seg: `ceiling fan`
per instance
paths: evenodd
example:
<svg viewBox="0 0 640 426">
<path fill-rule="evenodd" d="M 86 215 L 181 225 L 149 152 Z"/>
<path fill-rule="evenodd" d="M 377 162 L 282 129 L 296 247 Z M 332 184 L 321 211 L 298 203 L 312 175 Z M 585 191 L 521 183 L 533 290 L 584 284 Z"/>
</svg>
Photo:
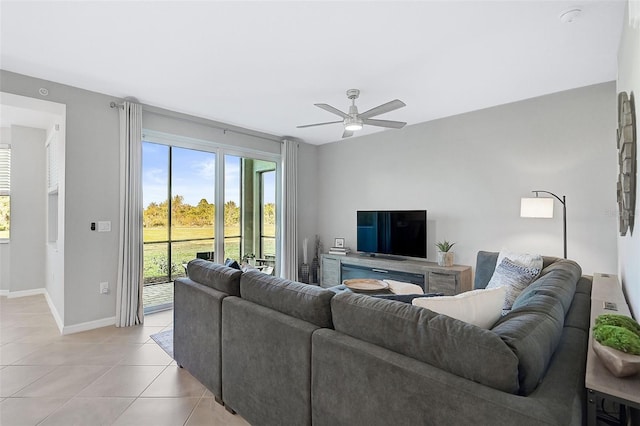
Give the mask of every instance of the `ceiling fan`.
<svg viewBox="0 0 640 426">
<path fill-rule="evenodd" d="M 321 103 L 314 104 L 315 106 L 337 115 L 343 118 L 343 120 L 305 125 L 297 126 L 297 128 L 305 128 L 330 124 L 343 123 L 344 127 L 342 138 L 351 137 L 354 131 L 362 129 L 363 124 L 389 128 L 401 128 L 405 126 L 406 122 L 393 121 L 387 120 L 371 119 L 372 117 L 404 107 L 405 103 L 397 99 L 375 107 L 363 113 L 359 113 L 354 101 L 359 97 L 360 91 L 357 89 L 351 89 L 346 92 L 348 98 L 352 100 L 352 104 L 349 108 L 349 113 L 345 113 L 330 105 Z"/>
</svg>

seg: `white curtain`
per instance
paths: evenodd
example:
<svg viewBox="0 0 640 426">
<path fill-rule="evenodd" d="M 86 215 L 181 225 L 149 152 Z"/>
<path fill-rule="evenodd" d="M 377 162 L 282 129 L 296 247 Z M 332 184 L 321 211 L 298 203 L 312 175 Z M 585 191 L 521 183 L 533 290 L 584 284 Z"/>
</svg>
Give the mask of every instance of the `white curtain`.
<svg viewBox="0 0 640 426">
<path fill-rule="evenodd" d="M 282 277 L 293 280 L 297 280 L 298 270 L 298 248 L 297 215 L 297 193 L 298 171 L 298 143 L 290 140 L 283 140 L 282 156 L 283 166 L 283 180 L 282 184 L 283 198 L 283 228 L 281 255 L 281 273 Z"/>
<path fill-rule="evenodd" d="M 629 26 L 635 29 L 640 28 L 640 0 L 629 0 L 628 4 L 629 10 L 628 9 L 629 19 Z"/>
<path fill-rule="evenodd" d="M 122 327 L 131 326 L 143 323 L 142 288 L 143 278 L 142 214 L 142 180 L 141 176 L 142 162 L 142 108 L 140 104 L 131 102 L 124 102 L 124 106 L 120 110 L 120 215 L 119 256 L 118 277 L 116 295 L 116 327 Z"/>
</svg>

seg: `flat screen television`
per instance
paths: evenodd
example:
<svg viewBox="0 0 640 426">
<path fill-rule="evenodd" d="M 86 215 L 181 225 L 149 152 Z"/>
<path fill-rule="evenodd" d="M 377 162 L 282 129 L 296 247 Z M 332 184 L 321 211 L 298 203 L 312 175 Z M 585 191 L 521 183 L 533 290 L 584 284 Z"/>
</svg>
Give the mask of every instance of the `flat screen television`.
<svg viewBox="0 0 640 426">
<path fill-rule="evenodd" d="M 380 254 L 384 255 L 423 258 L 427 258 L 427 210 L 396 210 L 394 211 L 357 211 L 357 251 L 374 255 Z"/>
</svg>

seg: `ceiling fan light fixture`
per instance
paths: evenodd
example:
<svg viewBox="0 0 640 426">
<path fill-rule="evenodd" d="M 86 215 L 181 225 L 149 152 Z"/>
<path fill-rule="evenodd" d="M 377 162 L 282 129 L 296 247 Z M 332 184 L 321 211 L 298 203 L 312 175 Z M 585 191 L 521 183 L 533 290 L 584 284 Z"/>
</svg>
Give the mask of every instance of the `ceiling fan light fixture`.
<svg viewBox="0 0 640 426">
<path fill-rule="evenodd" d="M 349 117 L 350 118 L 345 118 L 344 123 L 344 129 L 348 131 L 358 131 L 362 129 L 363 125 L 363 123 L 361 119 Z"/>
<path fill-rule="evenodd" d="M 352 102 L 349 108 L 349 112 L 346 113 L 330 105 L 322 103 L 316 103 L 315 106 L 331 113 L 339 116 L 342 120 L 297 126 L 297 128 L 305 128 L 333 124 L 342 123 L 344 129 L 343 138 L 351 137 L 354 133 L 353 132 L 361 130 L 364 124 L 381 127 L 399 129 L 405 126 L 408 123 L 404 122 L 390 120 L 372 119 L 373 117 L 396 110 L 405 106 L 405 103 L 397 99 L 391 101 L 368 110 L 360 114 L 354 100 L 358 98 L 360 91 L 356 89 L 351 89 L 347 91 L 347 96 Z"/>
</svg>

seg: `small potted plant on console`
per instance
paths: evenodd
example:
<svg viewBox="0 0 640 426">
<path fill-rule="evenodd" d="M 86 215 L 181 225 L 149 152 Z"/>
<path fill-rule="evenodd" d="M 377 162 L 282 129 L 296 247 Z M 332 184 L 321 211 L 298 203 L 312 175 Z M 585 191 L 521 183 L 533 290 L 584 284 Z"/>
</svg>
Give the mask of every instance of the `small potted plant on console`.
<svg viewBox="0 0 640 426">
<path fill-rule="evenodd" d="M 454 260 L 454 252 L 450 251 L 455 244 L 446 240 L 441 241 L 435 244 L 438 249 L 437 258 L 437 262 L 439 266 L 443 266 L 448 267 L 453 266 Z"/>
</svg>

